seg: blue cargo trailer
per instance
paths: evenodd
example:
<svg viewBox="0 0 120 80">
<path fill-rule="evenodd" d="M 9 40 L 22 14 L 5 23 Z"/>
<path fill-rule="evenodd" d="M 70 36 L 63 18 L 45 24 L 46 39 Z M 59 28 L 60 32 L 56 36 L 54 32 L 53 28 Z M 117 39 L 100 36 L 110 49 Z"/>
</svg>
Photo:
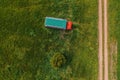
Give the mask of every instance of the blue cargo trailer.
<svg viewBox="0 0 120 80">
<path fill-rule="evenodd" d="M 50 17 L 46 17 L 45 20 L 45 26 L 48 27 L 62 29 L 67 30 L 71 30 L 72 24 L 73 23 L 69 21 L 69 22 L 65 19 L 56 18 Z"/>
</svg>

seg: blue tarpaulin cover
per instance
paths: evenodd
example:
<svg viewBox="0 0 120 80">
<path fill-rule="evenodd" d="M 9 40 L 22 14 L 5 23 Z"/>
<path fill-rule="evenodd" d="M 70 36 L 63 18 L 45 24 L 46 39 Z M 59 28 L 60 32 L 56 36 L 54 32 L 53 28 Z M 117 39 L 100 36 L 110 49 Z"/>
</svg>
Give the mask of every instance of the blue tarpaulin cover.
<svg viewBox="0 0 120 80">
<path fill-rule="evenodd" d="M 66 29 L 67 21 L 66 19 L 62 19 L 49 17 L 46 17 L 45 20 L 45 26 L 48 27 L 57 28 L 62 29 Z"/>
</svg>

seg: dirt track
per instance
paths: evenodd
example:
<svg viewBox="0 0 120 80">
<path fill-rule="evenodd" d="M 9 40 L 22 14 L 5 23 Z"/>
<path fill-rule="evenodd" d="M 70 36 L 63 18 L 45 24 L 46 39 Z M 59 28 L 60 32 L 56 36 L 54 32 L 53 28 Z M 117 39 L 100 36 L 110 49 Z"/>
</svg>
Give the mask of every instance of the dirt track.
<svg viewBox="0 0 120 80">
<path fill-rule="evenodd" d="M 107 28 L 108 30 L 108 25 L 106 24 L 108 24 L 107 20 L 108 22 L 107 17 L 107 0 L 104 0 L 104 80 L 108 80 L 108 47 L 107 42 L 108 44 L 107 40 L 108 42 L 108 31 Z"/>
<path fill-rule="evenodd" d="M 103 33 L 102 28 L 102 0 L 99 0 L 98 9 L 98 32 L 99 40 L 98 38 L 99 42 L 98 40 L 99 44 L 98 54 L 99 64 L 99 73 L 98 80 L 103 80 L 103 48 L 102 44 L 103 42 L 102 37 Z"/>
<path fill-rule="evenodd" d="M 102 0 L 97 1 L 99 2 L 98 6 L 99 4 L 98 9 L 98 29 L 99 43 L 98 55 L 99 61 L 98 59 L 99 63 L 99 71 L 98 80 L 108 80 L 108 47 L 107 43 L 109 42 L 107 42 L 108 38 L 107 40 L 108 36 L 108 33 L 107 28 L 108 30 L 108 26 L 107 23 L 108 25 L 107 18 L 107 0 L 103 0 L 103 3 Z M 102 9 L 104 9 L 103 12 L 104 12 L 102 15 Z M 104 61 L 103 60 L 104 57 Z M 102 63 L 104 62 L 104 64 Z"/>
</svg>

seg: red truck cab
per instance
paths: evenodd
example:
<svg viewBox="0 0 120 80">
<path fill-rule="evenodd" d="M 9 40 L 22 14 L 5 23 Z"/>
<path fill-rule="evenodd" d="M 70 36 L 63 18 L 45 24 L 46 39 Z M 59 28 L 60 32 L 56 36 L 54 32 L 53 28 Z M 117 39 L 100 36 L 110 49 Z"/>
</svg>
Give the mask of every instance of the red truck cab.
<svg viewBox="0 0 120 80">
<path fill-rule="evenodd" d="M 70 21 L 67 22 L 66 30 L 72 30 L 72 22 Z"/>
</svg>

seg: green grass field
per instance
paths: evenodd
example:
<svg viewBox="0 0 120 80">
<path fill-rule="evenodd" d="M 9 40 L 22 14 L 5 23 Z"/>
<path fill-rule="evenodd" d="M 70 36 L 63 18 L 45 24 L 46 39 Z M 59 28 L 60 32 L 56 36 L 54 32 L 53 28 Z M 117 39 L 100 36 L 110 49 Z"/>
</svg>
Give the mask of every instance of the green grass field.
<svg viewBox="0 0 120 80">
<path fill-rule="evenodd" d="M 0 0 L 0 80 L 97 80 L 98 66 L 97 47 L 98 49 L 97 38 L 97 1 L 95 0 L 41 0 Z M 71 31 L 65 31 L 47 28 L 45 28 L 44 24 L 44 20 L 46 16 L 56 17 L 59 18 L 64 18 L 73 21 L 73 30 Z M 52 56 L 57 53 L 62 53 L 66 58 L 66 64 L 62 67 L 58 69 L 54 69 L 50 64 L 50 60 Z"/>
<path fill-rule="evenodd" d="M 109 28 L 110 26 L 109 30 L 111 42 L 112 40 L 116 40 L 118 43 L 118 60 L 117 69 L 117 73 L 118 79 L 116 80 L 120 80 L 120 75 L 119 77 L 120 73 L 120 35 L 119 37 L 120 33 L 120 8 L 119 10 L 120 4 L 119 5 L 120 1 L 119 0 L 113 1 L 114 0 L 109 0 Z"/>
</svg>

